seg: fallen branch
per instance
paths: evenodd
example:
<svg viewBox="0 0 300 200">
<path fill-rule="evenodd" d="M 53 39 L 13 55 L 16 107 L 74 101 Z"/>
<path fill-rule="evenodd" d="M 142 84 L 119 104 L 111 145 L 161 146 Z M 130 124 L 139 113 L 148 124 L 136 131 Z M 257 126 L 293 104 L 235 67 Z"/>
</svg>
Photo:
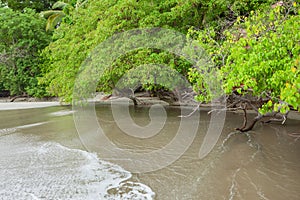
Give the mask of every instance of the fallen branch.
<svg viewBox="0 0 300 200">
<path fill-rule="evenodd" d="M 194 109 L 190 114 L 186 115 L 181 115 L 177 117 L 185 117 L 186 118 L 192 116 L 199 108 L 201 104 L 198 104 L 197 107 L 194 108 Z"/>
<path fill-rule="evenodd" d="M 246 132 L 252 130 L 256 123 L 262 119 L 263 117 L 263 115 L 259 115 L 255 117 L 247 128 L 246 127 L 247 121 L 244 121 L 244 123 L 243 127 L 239 128 L 237 128 L 235 129 L 242 132 Z"/>
<path fill-rule="evenodd" d="M 26 98 L 29 96 L 27 95 L 17 95 L 19 96 L 14 96 L 11 100 L 10 98 L 10 102 L 14 102 L 17 98 Z"/>
<path fill-rule="evenodd" d="M 275 111 L 264 114 L 260 113 L 258 108 L 262 106 L 265 102 L 266 102 L 273 98 L 267 93 L 265 93 L 266 98 L 254 98 L 250 96 L 248 98 L 244 96 L 240 96 L 236 94 L 233 93 L 232 96 L 233 103 L 228 106 L 230 107 L 234 107 L 238 105 L 241 105 L 238 107 L 233 109 L 238 110 L 242 110 L 243 112 L 243 118 L 244 116 L 243 124 L 241 127 L 234 129 L 242 132 L 246 132 L 252 130 L 257 122 L 261 121 L 263 119 L 268 118 L 268 120 L 263 122 L 265 123 L 276 122 L 280 122 L 284 124 L 287 118 L 288 112 L 284 114 L 280 113 L 280 111 Z M 253 110 L 257 113 L 257 116 L 249 123 L 248 124 L 247 113 L 247 107 Z"/>
<path fill-rule="evenodd" d="M 242 110 L 242 107 L 240 106 L 238 107 L 233 108 L 229 108 L 225 107 L 227 108 L 217 109 L 213 109 L 208 112 L 208 115 L 212 113 L 213 112 L 229 111 L 235 111 Z"/>
</svg>

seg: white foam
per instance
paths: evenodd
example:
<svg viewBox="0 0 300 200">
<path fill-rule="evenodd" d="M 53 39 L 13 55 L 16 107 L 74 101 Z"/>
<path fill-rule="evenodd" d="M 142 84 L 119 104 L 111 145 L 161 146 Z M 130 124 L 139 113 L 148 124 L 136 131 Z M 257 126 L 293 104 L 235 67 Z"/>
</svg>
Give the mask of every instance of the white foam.
<svg viewBox="0 0 300 200">
<path fill-rule="evenodd" d="M 7 128 L 3 129 L 0 129 L 0 136 L 3 136 L 14 133 L 18 130 L 15 128 Z"/>
<path fill-rule="evenodd" d="M 47 123 L 49 122 L 37 122 L 39 123 L 35 123 L 23 125 L 10 128 L 8 128 L 0 129 L 0 136 L 3 136 L 15 133 L 19 130 L 17 129 L 23 129 L 33 127 L 42 125 Z"/>
<path fill-rule="evenodd" d="M 142 199 L 146 200 L 154 198 L 154 194 L 149 187 L 141 183 L 131 182 L 127 180 L 131 177 L 131 173 L 123 169 L 119 166 L 100 160 L 95 154 L 76 149 L 70 149 L 53 142 L 39 143 L 20 134 L 13 134 L 0 138 L 0 199 L 30 200 L 31 199 L 57 199 L 72 200 L 119 199 L 138 200 Z"/>
<path fill-rule="evenodd" d="M 74 111 L 70 110 L 61 110 L 63 111 L 59 111 L 51 113 L 49 114 L 52 116 L 62 116 L 69 115 L 74 113 Z"/>
<path fill-rule="evenodd" d="M 24 125 L 15 127 L 15 129 L 22 129 L 29 128 L 42 125 L 47 123 L 49 122 L 40 122 L 36 123 L 28 124 Z"/>
</svg>

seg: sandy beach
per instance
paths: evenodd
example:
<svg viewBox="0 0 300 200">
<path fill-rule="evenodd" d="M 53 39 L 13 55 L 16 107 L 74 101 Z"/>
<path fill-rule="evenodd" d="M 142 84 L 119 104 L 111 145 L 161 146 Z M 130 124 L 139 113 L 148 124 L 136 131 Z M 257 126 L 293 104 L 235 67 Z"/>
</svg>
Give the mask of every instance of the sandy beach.
<svg viewBox="0 0 300 200">
<path fill-rule="evenodd" d="M 58 102 L 0 102 L 0 110 L 9 110 L 22 109 L 37 108 L 53 106 L 57 106 L 61 104 Z"/>
</svg>

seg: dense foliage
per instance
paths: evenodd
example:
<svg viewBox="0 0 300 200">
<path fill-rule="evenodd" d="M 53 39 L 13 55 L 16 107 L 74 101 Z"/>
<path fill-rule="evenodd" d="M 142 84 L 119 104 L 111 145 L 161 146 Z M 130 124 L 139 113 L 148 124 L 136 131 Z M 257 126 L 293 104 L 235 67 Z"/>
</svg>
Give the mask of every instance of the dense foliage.
<svg viewBox="0 0 300 200">
<path fill-rule="evenodd" d="M 40 96 L 45 94 L 44 90 L 38 84 L 37 78 L 40 74 L 40 59 L 39 55 L 41 50 L 49 44 L 51 36 L 45 32 L 45 20 L 39 17 L 39 15 L 30 9 L 26 9 L 22 12 L 12 10 L 4 7 L 5 8 L 0 8 L 0 75 L 0 90 L 9 90 L 11 95 L 26 94 Z"/>
<path fill-rule="evenodd" d="M 199 42 L 209 51 L 217 65 L 220 67 L 221 76 L 223 77 L 223 86 L 226 93 L 230 95 L 235 94 L 235 97 L 256 97 L 257 107 L 261 113 L 266 113 L 273 110 L 285 113 L 291 108 L 300 110 L 300 80 L 299 76 L 300 70 L 299 59 L 300 52 L 299 15 L 299 7 L 294 1 L 284 4 L 275 5 L 266 9 L 256 11 L 252 11 L 248 17 L 238 17 L 233 27 L 223 32 L 223 40 L 216 40 L 216 30 L 208 29 L 201 31 L 190 31 L 190 35 L 198 38 Z M 198 75 L 191 71 L 190 76 L 192 79 Z M 201 101 L 201 93 L 197 98 Z"/>
<path fill-rule="evenodd" d="M 174 29 L 186 34 L 188 29 L 193 26 L 200 29 L 209 24 L 216 26 L 217 22 L 222 19 L 227 20 L 228 10 L 230 6 L 230 14 L 233 19 L 240 13 L 246 14 L 252 9 L 260 5 L 255 1 L 231 1 L 189 0 L 150 1 L 146 0 L 136 1 L 132 0 L 128 1 L 118 1 L 104 0 L 100 1 L 92 0 L 83 6 L 73 11 L 67 21 L 61 24 L 60 28 L 55 31 L 54 36 L 56 41 L 50 44 L 44 51 L 44 55 L 48 60 L 44 67 L 44 77 L 40 82 L 44 84 L 49 85 L 48 89 L 54 95 L 62 96 L 64 101 L 69 101 L 72 97 L 72 92 L 75 77 L 81 64 L 94 47 L 109 37 L 116 33 L 135 28 L 154 27 L 162 27 Z M 186 77 L 189 65 L 185 61 L 175 62 L 175 57 L 164 53 L 146 49 L 127 56 L 116 61 L 117 64 L 113 69 L 105 78 L 100 80 L 98 89 L 108 91 L 113 88 L 116 81 L 128 70 L 132 68 L 134 64 L 147 63 L 154 60 L 158 63 L 172 64 L 172 66 Z M 225 25 L 219 26 L 218 24 L 217 28 L 224 28 Z"/>
<path fill-rule="evenodd" d="M 75 79 L 83 63 L 95 47 L 115 34 L 138 28 L 162 27 L 175 30 L 186 35 L 188 40 L 193 38 L 210 56 L 218 72 L 220 83 L 230 104 L 244 109 L 250 107 L 258 112 L 262 116 L 268 113 L 277 112 L 286 113 L 291 109 L 300 110 L 300 66 L 299 5 L 293 0 L 280 1 L 270 0 L 166 0 L 100 0 L 30 1 L 19 1 L 1 0 L 0 31 L 0 90 L 8 90 L 12 95 L 23 93 L 42 96 L 47 95 L 59 96 L 62 101 L 71 102 Z M 192 63 L 172 53 L 159 49 L 146 48 L 129 52 L 117 58 L 108 70 L 104 71 L 98 83 L 97 91 L 110 92 L 125 73 L 138 66 L 146 66 L 139 70 L 146 72 L 137 79 L 150 79 L 147 75 L 147 64 L 155 63 L 169 66 L 189 80 L 193 87 L 195 99 L 201 102 L 210 102 L 213 97 L 208 84 L 212 77 L 202 75 Z M 139 90 L 148 90 L 156 94 L 160 90 L 165 90 L 164 86 L 152 84 L 143 84 Z M 129 85 L 138 78 L 131 76 L 126 79 Z M 26 7 L 30 7 L 40 13 L 43 19 Z M 159 70 L 160 75 L 167 74 L 171 71 Z M 177 40 L 171 34 L 167 40 Z M 52 33 L 52 39 L 50 44 L 50 37 Z"/>
<path fill-rule="evenodd" d="M 268 99 L 267 103 L 263 104 L 260 110 L 263 114 L 272 110 L 278 111 L 279 109 L 283 113 L 289 110 L 289 106 L 296 110 L 300 110 L 300 78 L 299 80 L 300 68 L 299 62 L 300 58 L 300 47 L 299 43 L 300 39 L 299 26 L 300 17 L 299 17 L 296 5 L 288 12 L 294 12 L 293 14 L 287 15 L 284 7 L 278 6 L 267 13 L 256 13 L 252 15 L 242 23 L 238 22 L 236 26 L 245 29 L 245 36 L 237 40 L 234 45 L 228 44 L 230 48 L 229 54 L 225 65 L 222 69 L 226 79 L 224 87 L 227 93 L 231 93 L 235 87 L 239 94 L 244 94 L 251 93 L 252 95 Z M 229 40 L 234 40 L 233 34 L 228 33 Z"/>
<path fill-rule="evenodd" d="M 55 3 L 55 0 L 1 0 L 2 3 L 5 4 L 12 9 L 16 11 L 22 11 L 26 8 L 30 8 L 35 10 L 38 12 L 45 10 L 50 9 L 53 3 Z"/>
</svg>

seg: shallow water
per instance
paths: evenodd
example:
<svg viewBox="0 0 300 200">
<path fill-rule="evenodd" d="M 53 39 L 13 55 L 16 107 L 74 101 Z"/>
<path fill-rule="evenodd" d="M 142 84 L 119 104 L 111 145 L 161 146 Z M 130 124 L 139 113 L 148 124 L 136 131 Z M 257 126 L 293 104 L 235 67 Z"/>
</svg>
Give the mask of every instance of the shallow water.
<svg viewBox="0 0 300 200">
<path fill-rule="evenodd" d="M 231 131 L 242 123 L 242 115 L 233 113 L 227 113 L 225 125 L 221 136 L 213 150 L 209 155 L 202 159 L 198 158 L 199 149 L 207 130 L 210 118 L 205 112 L 200 112 L 199 129 L 191 145 L 182 156 L 170 165 L 158 170 L 141 173 L 129 173 L 126 158 L 117 160 L 101 157 L 101 152 L 88 153 L 82 144 L 75 128 L 71 108 L 64 106 L 32 109 L 0 111 L 0 199 L 146 199 L 171 200 L 178 199 L 182 200 L 215 199 L 299 199 L 300 193 L 300 140 L 287 134 L 300 131 L 300 122 L 293 120 L 288 120 L 286 125 L 272 124 L 259 124 L 248 134 L 240 134 Z M 123 133 L 114 121 L 110 106 L 100 105 L 96 108 L 97 118 L 108 139 L 122 149 L 133 152 L 144 153 L 161 149 L 173 139 L 176 135 L 180 121 L 180 111 L 176 108 L 167 108 L 168 118 L 163 130 L 155 136 L 145 139 L 135 138 Z M 141 126 L 147 125 L 150 121 L 148 114 L 149 108 L 141 107 L 135 109 L 131 106 L 130 113 L 136 123 Z M 150 165 L 163 161 L 150 158 L 143 165 Z M 101 145 L 101 141 L 95 141 L 91 139 L 91 145 Z M 114 150 L 110 157 L 114 158 Z"/>
</svg>

